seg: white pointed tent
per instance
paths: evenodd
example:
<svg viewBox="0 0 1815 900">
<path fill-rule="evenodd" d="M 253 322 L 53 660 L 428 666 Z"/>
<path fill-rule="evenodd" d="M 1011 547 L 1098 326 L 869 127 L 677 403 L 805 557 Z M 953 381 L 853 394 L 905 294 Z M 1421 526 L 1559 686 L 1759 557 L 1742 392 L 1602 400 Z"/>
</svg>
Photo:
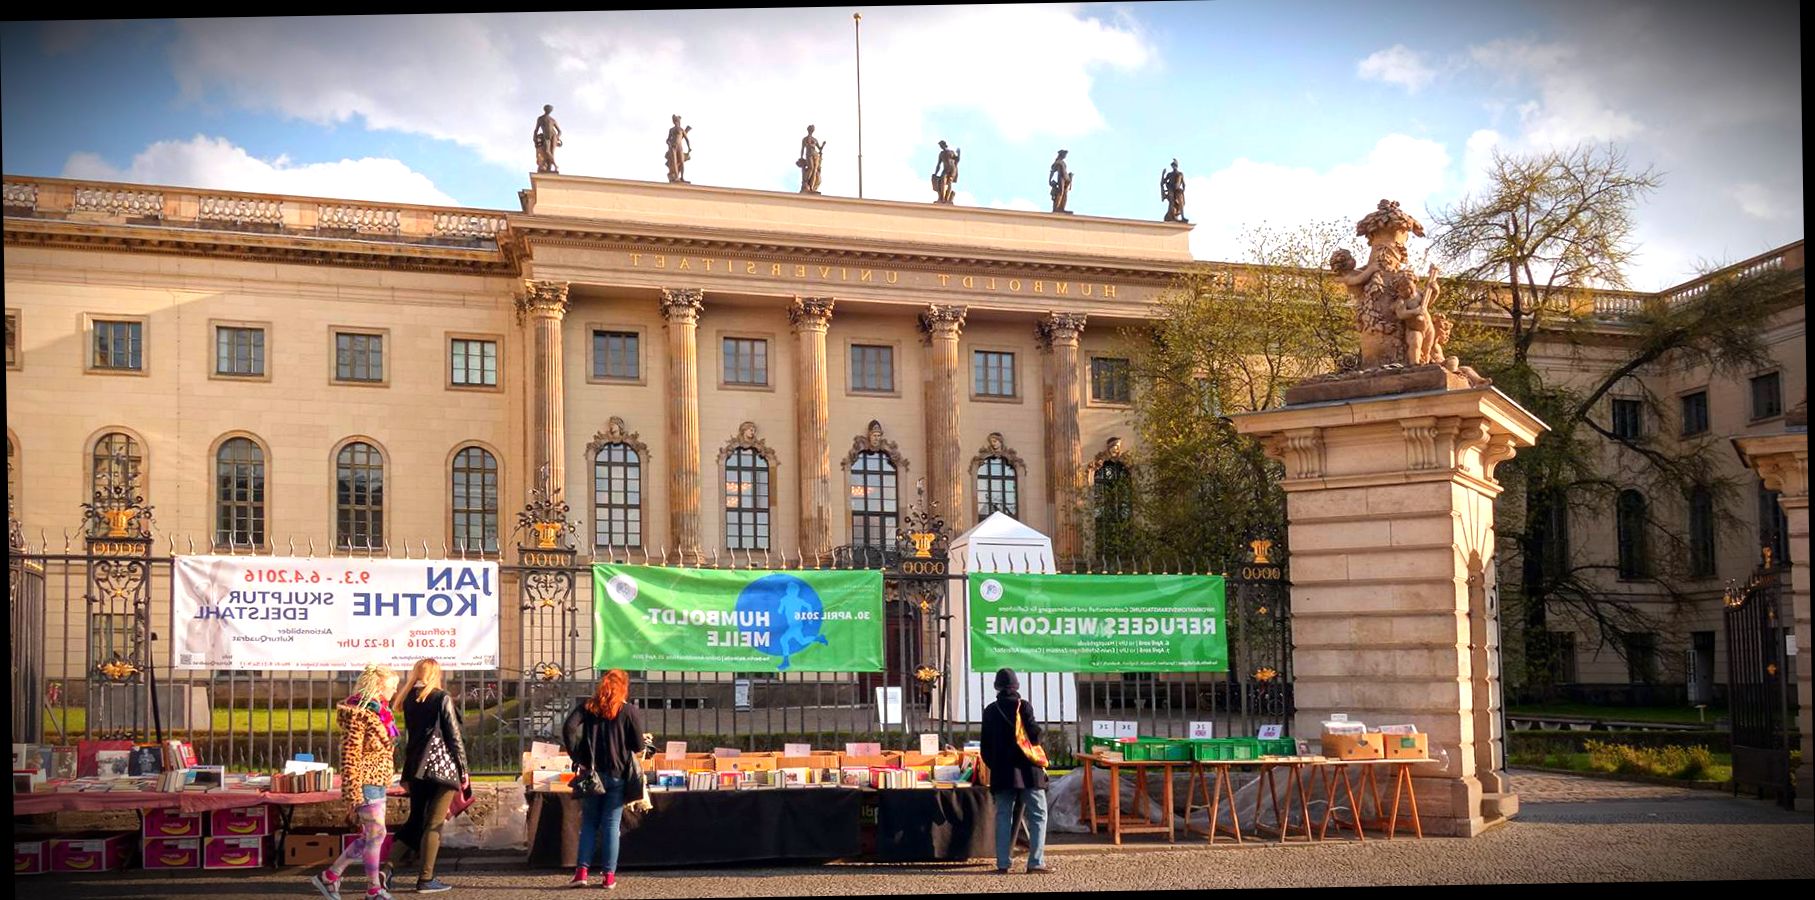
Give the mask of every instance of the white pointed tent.
<svg viewBox="0 0 1815 900">
<path fill-rule="evenodd" d="M 951 541 L 949 547 L 950 569 L 953 574 L 966 573 L 974 576 L 986 573 L 1011 572 L 1055 573 L 1055 563 L 1051 539 L 999 510 Z M 994 670 L 978 673 L 971 671 L 969 638 L 970 626 L 968 592 L 958 592 L 949 599 L 954 614 L 946 664 L 950 680 L 934 694 L 933 714 L 951 723 L 980 723 L 983 709 L 996 698 L 993 686 Z M 1036 716 L 1042 722 L 1076 722 L 1078 698 L 1076 676 L 1069 673 L 1019 673 L 1022 695 L 1034 706 Z"/>
</svg>

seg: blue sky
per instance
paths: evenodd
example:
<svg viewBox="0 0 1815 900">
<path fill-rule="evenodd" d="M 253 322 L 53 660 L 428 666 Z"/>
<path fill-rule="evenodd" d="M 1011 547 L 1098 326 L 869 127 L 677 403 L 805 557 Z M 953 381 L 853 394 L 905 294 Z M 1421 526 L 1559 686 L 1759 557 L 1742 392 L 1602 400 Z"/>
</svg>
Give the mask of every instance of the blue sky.
<svg viewBox="0 0 1815 900">
<path fill-rule="evenodd" d="M 1698 265 L 1734 261 L 1803 237 L 1799 11 L 1793 3 L 1653 4 L 1619 2 L 1494 4 L 1218 2 L 517 14 L 0 24 L 0 148 L 6 172 L 512 209 L 534 163 L 528 134 L 542 103 L 552 103 L 566 133 L 563 173 L 661 181 L 661 150 L 670 112 L 694 126 L 690 180 L 702 184 L 792 191 L 799 138 L 810 121 L 827 141 L 824 191 L 854 197 L 857 167 L 851 12 L 863 11 L 865 196 L 925 202 L 938 139 L 962 148 L 960 204 L 1044 210 L 1046 170 L 1058 148 L 1067 148 L 1075 179 L 1071 208 L 1080 213 L 1158 219 L 1158 172 L 1175 156 L 1188 176 L 1193 253 L 1204 259 L 1240 259 L 1244 226 L 1358 218 L 1383 196 L 1428 213 L 1478 184 L 1488 153 L 1611 141 L 1666 180 L 1639 212 L 1640 255 L 1629 277 L 1634 288 L 1657 289 L 1690 277 Z"/>
</svg>

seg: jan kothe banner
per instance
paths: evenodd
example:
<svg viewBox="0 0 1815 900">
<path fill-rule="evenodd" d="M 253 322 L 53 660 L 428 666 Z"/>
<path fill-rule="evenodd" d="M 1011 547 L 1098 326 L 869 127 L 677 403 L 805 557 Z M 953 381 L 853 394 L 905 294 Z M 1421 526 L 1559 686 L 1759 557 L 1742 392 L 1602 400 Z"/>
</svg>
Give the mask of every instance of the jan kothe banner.
<svg viewBox="0 0 1815 900">
<path fill-rule="evenodd" d="M 1228 662 L 1225 626 L 1225 580 L 1219 575 L 1067 575 L 978 573 L 969 576 L 971 670 L 988 673 L 1004 666 L 1030 672 L 1127 672 L 1226 671 Z"/>
<path fill-rule="evenodd" d="M 594 666 L 599 669 L 738 672 L 880 672 L 883 666 L 883 583 L 880 571 L 810 570 L 789 571 L 715 570 L 600 564 L 593 566 L 595 604 Z"/>
<path fill-rule="evenodd" d="M 185 556 L 175 559 L 173 666 L 180 670 L 357 670 L 374 661 L 405 670 L 417 660 L 432 656 L 448 669 L 490 669 L 499 666 L 499 572 L 497 563 L 474 561 Z"/>
</svg>

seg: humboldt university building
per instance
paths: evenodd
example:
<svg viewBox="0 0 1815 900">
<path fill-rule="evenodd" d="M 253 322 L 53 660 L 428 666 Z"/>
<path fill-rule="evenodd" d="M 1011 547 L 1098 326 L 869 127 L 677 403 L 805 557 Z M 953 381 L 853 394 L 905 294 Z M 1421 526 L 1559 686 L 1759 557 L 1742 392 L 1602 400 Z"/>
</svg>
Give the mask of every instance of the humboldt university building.
<svg viewBox="0 0 1815 900">
<path fill-rule="evenodd" d="M 1195 263 L 1184 224 L 537 174 L 518 211 L 442 208 L 6 176 L 4 200 L 8 498 L 30 546 L 68 546 L 95 491 L 123 484 L 154 508 L 159 553 L 514 555 L 516 514 L 548 487 L 567 503 L 581 559 L 673 554 L 779 559 L 889 543 L 920 488 L 958 532 L 998 509 L 1051 536 L 1060 560 L 1081 558 L 1121 509 L 1089 502 L 1091 492 L 1129 477 L 1142 456 L 1133 430 L 1129 365 L 1117 332 L 1152 318 L 1156 297 Z M 1666 604 L 1654 584 L 1608 576 L 1608 590 L 1656 604 L 1660 632 L 1616 653 L 1582 632 L 1558 677 L 1580 684 L 1656 683 L 1712 691 L 1722 584 L 1752 571 L 1760 541 L 1782 540 L 1776 505 L 1734 454 L 1722 463 L 1753 492 L 1736 511 L 1746 527 L 1715 529 L 1709 512 L 1679 498 L 1636 498 L 1669 510 L 1705 559 L 1694 604 Z M 1768 330 L 1774 367 L 1730 378 L 1679 370 L 1643 374 L 1652 395 L 1680 398 L 1658 422 L 1634 394 L 1609 398 L 1613 426 L 1695 436 L 1777 430 L 1806 392 L 1803 304 L 1798 297 Z M 1597 295 L 1592 341 L 1543 344 L 1544 365 L 1583 373 L 1624 335 L 1619 316 L 1651 295 Z M 1627 545 L 1618 509 L 1570 523 L 1576 553 L 1616 559 Z M 1802 268 L 1801 242 L 1743 264 Z M 79 656 L 83 642 L 57 636 L 66 615 L 50 614 L 50 644 Z M 51 670 L 82 671 L 84 660 L 52 656 Z"/>
</svg>

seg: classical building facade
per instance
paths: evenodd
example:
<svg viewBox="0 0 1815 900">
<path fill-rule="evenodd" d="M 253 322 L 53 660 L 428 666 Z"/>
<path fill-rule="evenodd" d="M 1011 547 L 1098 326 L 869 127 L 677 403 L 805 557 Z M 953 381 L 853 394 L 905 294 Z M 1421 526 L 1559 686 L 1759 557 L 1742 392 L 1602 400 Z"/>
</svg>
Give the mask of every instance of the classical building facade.
<svg viewBox="0 0 1815 900">
<path fill-rule="evenodd" d="M 557 489 L 570 506 L 582 557 L 794 557 L 888 542 L 919 485 L 958 531 L 998 508 L 1053 536 L 1061 558 L 1087 554 L 1093 531 L 1091 491 L 1126 478 L 1137 456 L 1124 328 L 1149 320 L 1157 295 L 1191 266 L 1189 225 L 537 174 L 518 211 L 435 208 L 14 176 L 5 179 L 5 285 L 9 498 L 30 541 L 56 547 L 96 488 L 125 483 L 155 507 L 160 550 L 287 553 L 374 552 L 510 555 L 514 518 L 534 490 Z M 1788 306 L 1768 335 L 1777 366 L 1736 379 L 1686 371 L 1641 374 L 1653 394 L 1676 397 L 1687 420 L 1639 421 L 1638 427 L 1727 435 L 1767 428 L 1805 395 L 1801 302 Z M 1707 603 L 1661 610 L 1691 643 L 1715 623 L 1720 585 L 1749 571 L 1772 508 L 1763 494 L 1704 542 Z M 1575 680 L 1626 683 L 1628 674 L 1688 684 L 1696 646 L 1659 636 L 1649 673 L 1583 637 L 1573 658 Z M 1621 341 L 1620 310 L 1654 296 L 1597 296 L 1594 341 L 1542 343 L 1546 367 L 1586 373 Z M 1576 553 L 1613 556 L 1618 510 L 1571 524 Z M 1681 509 L 1685 531 L 1707 532 L 1692 498 L 1645 498 Z M 1751 264 L 1802 267 L 1800 242 Z M 1638 580 L 1610 585 L 1663 603 Z"/>
</svg>

